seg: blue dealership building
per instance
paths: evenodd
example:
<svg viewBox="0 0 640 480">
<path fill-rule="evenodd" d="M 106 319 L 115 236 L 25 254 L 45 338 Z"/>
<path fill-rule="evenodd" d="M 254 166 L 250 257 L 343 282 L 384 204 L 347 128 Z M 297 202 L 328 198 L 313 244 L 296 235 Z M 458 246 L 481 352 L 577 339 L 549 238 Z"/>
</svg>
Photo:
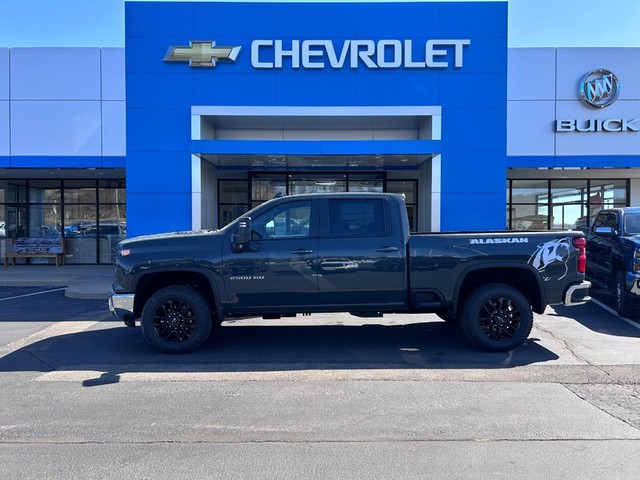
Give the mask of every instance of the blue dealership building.
<svg viewBox="0 0 640 480">
<path fill-rule="evenodd" d="M 404 193 L 412 230 L 427 231 L 582 228 L 602 206 L 631 205 L 640 190 L 640 138 L 634 121 L 640 92 L 638 49 L 508 49 L 507 2 L 328 2 L 324 3 L 128 2 L 125 6 L 125 48 L 0 48 L 0 248 L 6 249 L 12 236 L 62 235 L 68 263 L 109 263 L 112 243 L 125 236 L 180 230 L 218 228 L 277 194 L 356 191 Z M 585 103 L 588 95 L 599 97 L 600 106 Z"/>
</svg>

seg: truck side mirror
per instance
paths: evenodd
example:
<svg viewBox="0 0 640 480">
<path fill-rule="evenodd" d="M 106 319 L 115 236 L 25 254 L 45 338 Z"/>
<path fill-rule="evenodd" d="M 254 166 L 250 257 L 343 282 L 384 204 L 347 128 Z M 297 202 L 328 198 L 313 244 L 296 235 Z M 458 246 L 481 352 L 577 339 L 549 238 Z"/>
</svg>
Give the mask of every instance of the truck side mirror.
<svg viewBox="0 0 640 480">
<path fill-rule="evenodd" d="M 615 229 L 612 227 L 606 227 L 602 226 L 600 227 L 596 227 L 594 230 L 595 233 L 599 235 L 606 236 L 611 236 L 615 235 Z"/>
<path fill-rule="evenodd" d="M 232 237 L 232 248 L 234 252 L 239 252 L 243 251 L 244 245 L 250 242 L 251 238 L 252 226 L 252 222 L 250 217 L 244 217 L 239 220 L 237 228 Z"/>
</svg>

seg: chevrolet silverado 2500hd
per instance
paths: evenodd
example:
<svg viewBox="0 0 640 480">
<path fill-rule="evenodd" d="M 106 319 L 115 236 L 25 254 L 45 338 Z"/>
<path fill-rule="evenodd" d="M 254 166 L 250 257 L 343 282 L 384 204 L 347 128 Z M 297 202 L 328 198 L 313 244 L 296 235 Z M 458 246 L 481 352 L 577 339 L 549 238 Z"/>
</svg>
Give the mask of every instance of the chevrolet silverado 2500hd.
<svg viewBox="0 0 640 480">
<path fill-rule="evenodd" d="M 410 234 L 403 197 L 392 194 L 357 194 L 301 195 L 272 199 L 217 231 L 172 233 L 135 237 L 118 243 L 114 255 L 116 278 L 109 301 L 110 310 L 131 327 L 139 318 L 143 334 L 148 343 L 165 352 L 180 353 L 196 350 L 224 319 L 250 315 L 268 318 L 318 312 L 349 312 L 355 315 L 376 317 L 388 313 L 436 313 L 448 321 L 459 322 L 466 337 L 475 345 L 489 351 L 508 351 L 523 344 L 532 330 L 533 312 L 542 313 L 548 304 L 580 304 L 588 300 L 589 283 L 585 281 L 585 240 L 582 232 L 482 232 Z"/>
</svg>

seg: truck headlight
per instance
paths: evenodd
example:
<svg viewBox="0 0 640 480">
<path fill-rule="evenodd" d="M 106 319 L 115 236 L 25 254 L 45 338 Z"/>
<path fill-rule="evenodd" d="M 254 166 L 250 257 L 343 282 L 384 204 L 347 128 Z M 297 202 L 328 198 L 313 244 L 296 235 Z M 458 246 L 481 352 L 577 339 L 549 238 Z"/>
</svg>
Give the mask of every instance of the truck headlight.
<svg viewBox="0 0 640 480">
<path fill-rule="evenodd" d="M 636 249 L 634 252 L 634 260 L 633 269 L 636 271 L 640 271 L 640 249 Z"/>
</svg>

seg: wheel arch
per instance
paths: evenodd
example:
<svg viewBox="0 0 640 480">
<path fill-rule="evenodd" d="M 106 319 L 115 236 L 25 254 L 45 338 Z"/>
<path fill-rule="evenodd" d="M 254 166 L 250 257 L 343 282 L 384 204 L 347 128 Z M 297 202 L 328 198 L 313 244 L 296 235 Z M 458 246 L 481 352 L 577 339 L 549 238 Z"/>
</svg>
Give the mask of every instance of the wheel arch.
<svg viewBox="0 0 640 480">
<path fill-rule="evenodd" d="M 147 301 L 154 293 L 163 288 L 174 285 L 180 285 L 189 286 L 203 293 L 209 302 L 211 308 L 216 314 L 219 322 L 223 317 L 223 311 L 221 306 L 219 293 L 216 284 L 210 276 L 206 273 L 196 269 L 181 269 L 177 268 L 158 271 L 151 271 L 144 274 L 137 278 L 134 287 L 135 294 L 134 309 L 134 314 L 135 318 L 140 318 L 144 306 Z"/>
<path fill-rule="evenodd" d="M 459 315 L 466 299 L 473 290 L 482 285 L 493 283 L 506 284 L 512 286 L 524 294 L 530 302 L 533 312 L 542 313 L 547 305 L 541 280 L 537 270 L 528 265 L 494 265 L 489 267 L 480 267 L 467 269 L 458 279 L 454 292 L 452 308 L 453 315 Z"/>
</svg>

